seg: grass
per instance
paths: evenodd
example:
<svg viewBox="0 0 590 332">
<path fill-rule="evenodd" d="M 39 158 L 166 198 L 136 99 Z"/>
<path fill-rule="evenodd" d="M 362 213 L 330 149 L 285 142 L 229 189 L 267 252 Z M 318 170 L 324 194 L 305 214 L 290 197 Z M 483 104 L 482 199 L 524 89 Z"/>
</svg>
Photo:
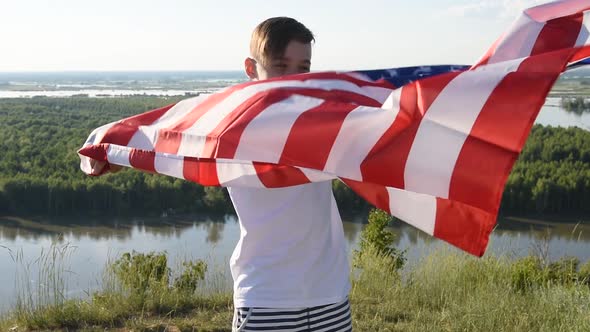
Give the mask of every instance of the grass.
<svg viewBox="0 0 590 332">
<path fill-rule="evenodd" d="M 533 256 L 515 261 L 504 257 L 489 256 L 480 259 L 454 252 L 437 251 L 415 262 L 410 262 L 401 270 L 396 270 L 392 257 L 380 255 L 369 247 L 353 272 L 353 282 L 350 297 L 355 331 L 590 331 L 590 263 L 579 266 L 566 259 L 543 266 Z M 127 269 L 113 269 L 123 260 L 111 261 L 106 268 L 101 290 L 84 299 L 64 299 L 63 275 L 68 273 L 65 264 L 50 263 L 67 254 L 62 247 L 45 253 L 49 259 L 37 262 L 51 266 L 39 272 L 51 275 L 47 279 L 56 281 L 55 287 L 40 293 L 35 289 L 20 289 L 19 298 L 26 296 L 26 301 L 20 300 L 12 312 L 0 319 L 0 331 L 139 331 L 231 331 L 232 301 L 230 287 L 220 287 L 218 272 L 210 270 L 194 289 L 183 288 L 173 281 L 187 272 L 180 269 L 162 274 L 162 264 L 166 264 L 165 254 L 132 254 L 136 259 L 126 260 Z M 144 266 L 151 266 L 159 273 L 153 274 Z"/>
<path fill-rule="evenodd" d="M 351 295 L 354 320 L 358 331 L 590 331 L 590 288 L 582 281 L 564 282 L 542 281 L 522 291 L 513 281 L 518 269 L 518 263 L 503 258 L 491 257 L 479 259 L 465 255 L 437 252 L 425 258 L 399 276 L 387 273 L 387 258 L 373 255 L 365 264 L 369 267 L 354 284 Z"/>
</svg>

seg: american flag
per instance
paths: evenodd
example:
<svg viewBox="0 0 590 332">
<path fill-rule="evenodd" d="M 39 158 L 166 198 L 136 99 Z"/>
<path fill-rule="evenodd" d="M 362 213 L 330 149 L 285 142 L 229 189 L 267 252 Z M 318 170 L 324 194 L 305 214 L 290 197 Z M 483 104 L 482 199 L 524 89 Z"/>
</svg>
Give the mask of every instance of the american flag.
<svg viewBox="0 0 590 332">
<path fill-rule="evenodd" d="M 586 0 L 565 0 L 527 9 L 508 31 L 496 41 L 482 59 L 472 66 L 427 66 L 369 71 L 308 73 L 261 81 L 253 81 L 229 87 L 215 94 L 187 99 L 171 105 L 105 125 L 94 130 L 79 152 L 82 170 L 91 175 L 102 175 L 111 163 L 188 180 L 208 186 L 240 186 L 272 188 L 339 179 L 372 204 L 429 234 L 477 256 L 483 256 L 495 224 L 505 183 L 547 95 L 560 74 L 569 67 L 587 63 L 590 58 L 590 3 Z M 97 171 L 90 168 L 90 159 L 107 162 L 105 168 Z"/>
</svg>

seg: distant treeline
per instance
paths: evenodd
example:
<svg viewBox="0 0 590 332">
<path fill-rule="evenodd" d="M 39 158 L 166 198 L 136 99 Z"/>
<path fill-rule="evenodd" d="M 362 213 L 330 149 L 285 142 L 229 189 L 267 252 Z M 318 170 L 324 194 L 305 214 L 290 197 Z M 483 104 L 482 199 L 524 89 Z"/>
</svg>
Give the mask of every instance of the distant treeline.
<svg viewBox="0 0 590 332">
<path fill-rule="evenodd" d="M 561 105 L 566 111 L 574 113 L 580 115 L 586 112 L 590 112 L 590 102 L 585 99 L 587 98 L 581 97 L 562 97 L 561 101 Z"/>
<path fill-rule="evenodd" d="M 69 98 L 50 98 L 41 97 L 29 99 L 0 99 L 0 215 L 94 216 L 105 215 L 159 215 L 163 213 L 224 213 L 233 211 L 225 189 L 202 186 L 175 178 L 127 170 L 114 174 L 97 177 L 86 176 L 79 168 L 79 159 L 76 153 L 92 130 L 106 123 L 175 102 L 181 97 Z M 570 129 L 535 126 L 519 159 L 507 183 L 501 210 L 505 214 L 551 213 L 590 214 L 590 132 L 575 128 Z M 340 182 L 334 181 L 334 192 L 342 212 L 346 214 L 366 212 L 368 204 Z"/>
</svg>

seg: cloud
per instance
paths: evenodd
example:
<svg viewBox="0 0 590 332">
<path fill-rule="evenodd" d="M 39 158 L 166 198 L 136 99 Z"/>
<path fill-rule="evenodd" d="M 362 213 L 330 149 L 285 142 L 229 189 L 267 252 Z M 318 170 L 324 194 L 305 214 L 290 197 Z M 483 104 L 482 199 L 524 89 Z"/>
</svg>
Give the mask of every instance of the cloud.
<svg viewBox="0 0 590 332">
<path fill-rule="evenodd" d="M 444 13 L 447 16 L 459 17 L 474 16 L 485 16 L 493 18 L 516 18 L 524 9 L 548 2 L 547 0 L 473 0 L 471 1 L 449 7 Z"/>
</svg>

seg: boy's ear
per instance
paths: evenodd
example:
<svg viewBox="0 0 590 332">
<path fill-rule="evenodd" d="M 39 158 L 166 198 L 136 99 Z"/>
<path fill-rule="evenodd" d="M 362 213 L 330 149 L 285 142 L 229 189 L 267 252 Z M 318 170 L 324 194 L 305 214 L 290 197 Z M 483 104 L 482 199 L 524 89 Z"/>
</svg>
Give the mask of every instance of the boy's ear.
<svg viewBox="0 0 590 332">
<path fill-rule="evenodd" d="M 256 61 L 249 57 L 245 59 L 244 64 L 245 71 L 247 75 L 251 80 L 255 80 L 258 79 L 258 76 L 256 68 Z"/>
</svg>

